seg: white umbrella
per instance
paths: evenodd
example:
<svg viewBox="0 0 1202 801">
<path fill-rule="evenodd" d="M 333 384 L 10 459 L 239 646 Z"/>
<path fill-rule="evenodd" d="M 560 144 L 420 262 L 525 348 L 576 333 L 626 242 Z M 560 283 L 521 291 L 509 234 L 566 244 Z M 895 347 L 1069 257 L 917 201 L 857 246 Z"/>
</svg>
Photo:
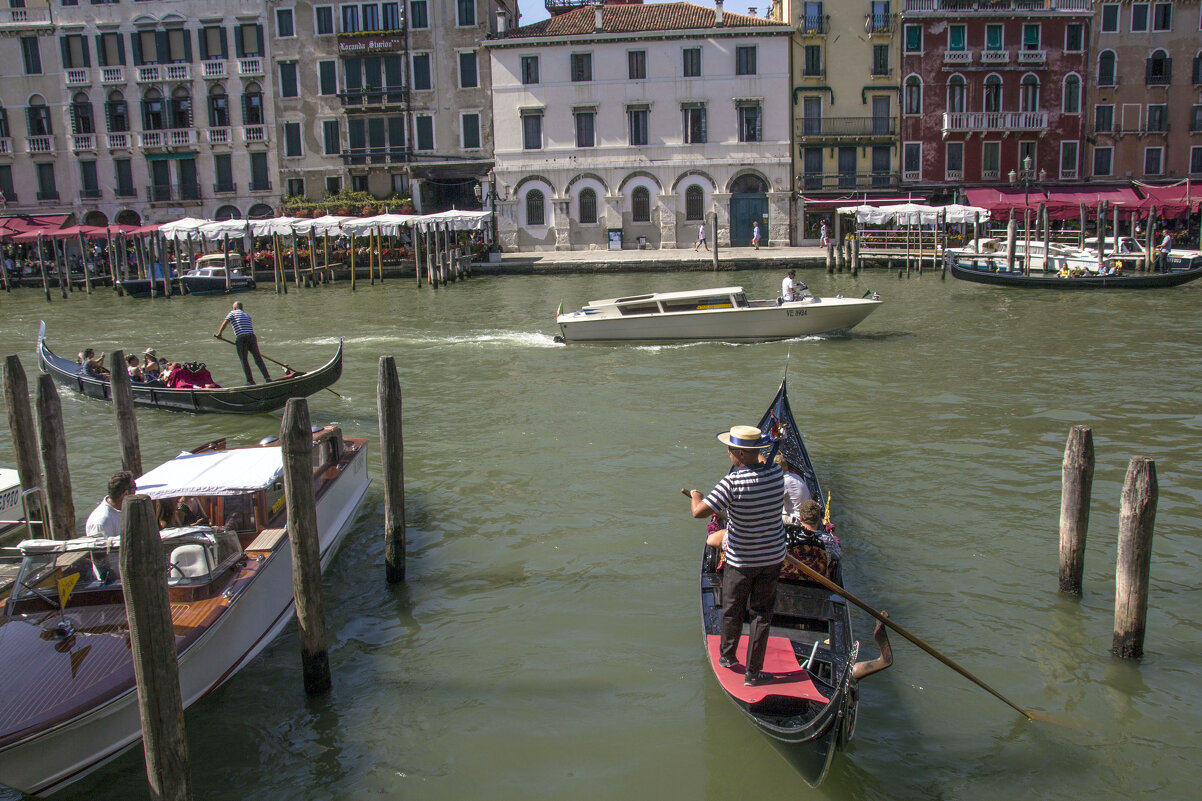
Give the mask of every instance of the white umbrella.
<svg viewBox="0 0 1202 801">
<path fill-rule="evenodd" d="M 461 231 L 484 230 L 488 227 L 492 212 L 486 211 L 471 211 L 450 210 L 439 213 L 424 215 L 417 218 L 417 227 L 424 232 L 438 225 L 446 226 L 450 230 Z"/>
<path fill-rule="evenodd" d="M 211 222 L 206 219 L 187 217 L 163 224 L 159 227 L 160 234 L 166 239 L 176 241 L 186 241 L 190 233 L 195 234 L 203 226 Z"/>
<path fill-rule="evenodd" d="M 990 220 L 990 212 L 986 209 L 979 207 L 957 204 L 951 204 L 938 209 L 943 212 L 947 223 L 974 223 L 976 216 L 978 213 L 982 222 Z"/>
</svg>

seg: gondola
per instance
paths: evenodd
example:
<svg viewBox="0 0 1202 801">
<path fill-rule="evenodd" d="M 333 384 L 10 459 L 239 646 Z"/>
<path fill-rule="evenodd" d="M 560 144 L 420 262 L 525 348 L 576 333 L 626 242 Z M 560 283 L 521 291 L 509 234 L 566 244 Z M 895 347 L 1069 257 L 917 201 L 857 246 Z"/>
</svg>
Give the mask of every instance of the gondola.
<svg viewBox="0 0 1202 801">
<path fill-rule="evenodd" d="M 131 384 L 134 404 L 184 412 L 208 413 L 252 414 L 269 412 L 283 407 L 290 398 L 307 397 L 334 384 L 342 375 L 343 343 L 340 339 L 337 351 L 331 360 L 317 370 L 276 379 L 268 383 L 211 389 L 153 387 L 135 383 Z M 45 342 L 45 322 L 40 325 L 37 343 L 38 362 L 41 370 L 51 375 L 58 384 L 90 397 L 105 400 L 111 399 L 111 389 L 108 380 L 82 373 L 80 365 L 73 361 L 56 356 Z"/>
<path fill-rule="evenodd" d="M 860 645 L 854 640 L 848 603 L 816 583 L 783 575 L 778 584 L 764 670 L 775 675 L 774 682 L 752 687 L 743 684 L 747 637 L 746 623 L 739 649 L 739 664 L 730 669 L 719 665 L 721 575 L 718 548 L 705 546 L 700 571 L 700 598 L 705 650 L 711 669 L 725 692 L 743 714 L 799 772 L 808 785 L 815 787 L 822 782 L 836 753 L 847 745 L 854 733 L 857 703 L 853 670 Z M 771 432 L 777 450 L 797 469 L 816 501 L 823 498 L 821 487 L 789 405 L 785 381 L 759 423 L 760 431 Z M 831 579 L 842 585 L 837 562 Z M 790 532 L 792 553 L 796 551 L 796 532 Z"/>
<path fill-rule="evenodd" d="M 1090 274 L 1078 277 L 1060 277 L 1056 273 L 1032 270 L 1028 275 L 1019 270 L 1010 271 L 990 267 L 987 260 L 981 260 L 977 267 L 953 261 L 949 264 L 952 277 L 962 280 L 990 285 L 1065 290 L 1102 289 L 1151 289 L 1177 286 L 1202 278 L 1202 265 L 1191 269 L 1162 273 L 1140 272 L 1129 272 L 1119 275 L 1105 275 Z"/>
</svg>

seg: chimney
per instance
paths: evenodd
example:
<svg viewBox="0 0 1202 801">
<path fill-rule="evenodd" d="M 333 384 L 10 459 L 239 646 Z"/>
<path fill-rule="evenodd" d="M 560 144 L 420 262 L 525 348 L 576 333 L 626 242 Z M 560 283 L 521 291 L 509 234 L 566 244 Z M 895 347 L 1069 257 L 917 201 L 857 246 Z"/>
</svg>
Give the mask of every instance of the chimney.
<svg viewBox="0 0 1202 801">
<path fill-rule="evenodd" d="M 504 34 L 506 31 L 506 22 L 507 18 L 505 9 L 501 8 L 496 11 L 497 23 L 497 30 L 498 34 Z"/>
<path fill-rule="evenodd" d="M 718 27 L 723 25 L 723 0 L 715 0 L 715 26 Z"/>
<path fill-rule="evenodd" d="M 594 6 L 594 28 L 595 32 L 599 32 L 603 31 L 603 5 L 601 2 L 597 2 Z"/>
</svg>

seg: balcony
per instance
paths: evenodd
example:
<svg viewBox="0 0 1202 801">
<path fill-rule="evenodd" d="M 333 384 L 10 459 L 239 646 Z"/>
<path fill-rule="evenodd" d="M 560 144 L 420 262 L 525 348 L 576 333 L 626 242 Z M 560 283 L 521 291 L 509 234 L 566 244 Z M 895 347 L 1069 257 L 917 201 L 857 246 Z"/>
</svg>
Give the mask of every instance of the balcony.
<svg viewBox="0 0 1202 801">
<path fill-rule="evenodd" d="M 248 58 L 240 58 L 238 61 L 238 74 L 241 76 L 264 76 L 263 59 L 260 57 L 250 57 Z"/>
<path fill-rule="evenodd" d="M 31 28 L 48 27 L 51 23 L 49 7 L 39 8 L 12 8 L 0 9 L 0 31 L 17 30 Z"/>
<path fill-rule="evenodd" d="M 1009 63 L 1010 59 L 1010 51 L 1004 50 L 983 50 L 980 55 L 980 60 L 982 65 L 1005 65 Z"/>
<path fill-rule="evenodd" d="M 110 149 L 128 149 L 130 146 L 130 134 L 126 132 L 121 133 L 113 133 L 107 134 L 107 147 Z"/>
<path fill-rule="evenodd" d="M 943 56 L 943 63 L 958 66 L 967 66 L 972 64 L 972 51 L 966 50 L 945 50 Z"/>
<path fill-rule="evenodd" d="M 230 182 L 218 182 L 212 185 L 214 194 L 235 194 L 237 191 L 237 183 L 232 181 Z"/>
<path fill-rule="evenodd" d="M 54 145 L 53 136 L 31 136 L 26 138 L 26 149 L 29 154 L 44 154 L 54 152 Z"/>
<path fill-rule="evenodd" d="M 1172 58 L 1155 59 L 1150 59 L 1146 60 L 1145 79 L 1146 85 L 1153 85 L 1166 86 L 1171 83 Z"/>
<path fill-rule="evenodd" d="M 1031 112 L 956 112 L 943 114 L 942 132 L 945 137 L 952 132 L 964 133 L 985 132 L 1042 132 L 1047 130 L 1047 113 L 1039 111 Z"/>
<path fill-rule="evenodd" d="M 905 170 L 902 174 L 902 182 L 916 182 L 921 180 L 921 171 L 917 170 Z"/>
<path fill-rule="evenodd" d="M 407 93 L 403 87 L 396 86 L 382 87 L 377 87 L 349 90 L 337 94 L 344 107 L 370 106 L 375 107 L 404 103 Z"/>
<path fill-rule="evenodd" d="M 194 129 L 187 128 L 185 129 L 172 129 L 167 131 L 167 142 L 169 147 L 187 147 L 196 144 L 196 133 Z"/>
<path fill-rule="evenodd" d="M 202 62 L 202 77 L 205 79 L 222 79 L 227 77 L 227 63 L 223 60 L 208 60 Z"/>
<path fill-rule="evenodd" d="M 902 6 L 904 14 L 925 14 L 948 15 L 972 14 L 993 15 L 1012 13 L 1025 15 L 1034 14 L 1040 15 L 1062 13 L 1088 14 L 1092 12 L 1090 0 L 903 0 Z"/>
<path fill-rule="evenodd" d="M 160 82 L 162 79 L 162 73 L 159 65 L 152 65 L 148 66 L 137 66 L 136 79 L 138 83 L 149 83 Z"/>
<path fill-rule="evenodd" d="M 65 85 L 69 87 L 79 87 L 91 85 L 90 70 L 81 68 L 72 68 L 65 71 Z"/>
<path fill-rule="evenodd" d="M 232 133 L 230 127 L 219 127 L 217 128 L 209 128 L 206 132 L 206 139 L 210 145 L 228 145 L 232 143 Z"/>
<path fill-rule="evenodd" d="M 95 151 L 96 147 L 96 136 L 93 134 L 73 134 L 71 137 L 71 149 L 73 153 Z"/>
<path fill-rule="evenodd" d="M 888 77 L 892 74 L 892 70 L 888 65 L 874 64 L 870 70 L 870 77 L 878 78 L 879 77 Z"/>
<path fill-rule="evenodd" d="M 0 155 L 12 155 L 12 145 L 10 137 L 0 138 Z"/>
<path fill-rule="evenodd" d="M 59 192 L 55 189 L 50 190 L 37 190 L 36 197 L 38 201 L 59 201 Z"/>
<path fill-rule="evenodd" d="M 159 130 L 153 130 L 151 131 L 145 131 L 137 133 L 137 142 L 139 147 L 146 148 L 161 148 L 165 146 L 166 138 L 165 131 Z"/>
<path fill-rule="evenodd" d="M 78 190 L 81 199 L 89 200 L 100 199 L 102 196 L 102 191 L 98 188 L 86 188 Z"/>
<path fill-rule="evenodd" d="M 392 163 L 404 163 L 409 161 L 410 152 L 407 148 L 399 147 L 381 147 L 348 148 L 339 154 L 345 164 L 354 165 Z"/>
<path fill-rule="evenodd" d="M 171 81 L 186 81 L 191 80 L 191 64 L 169 64 L 164 67 L 166 80 Z"/>
<path fill-rule="evenodd" d="M 249 186 L 249 191 L 253 193 L 268 192 L 272 191 L 272 185 L 270 181 L 258 181 L 251 179 Z"/>
<path fill-rule="evenodd" d="M 1077 180 L 1078 174 L 1078 170 L 1075 168 L 1063 168 L 1060 172 L 1060 180 Z"/>
<path fill-rule="evenodd" d="M 266 132 L 266 127 L 262 125 L 243 126 L 243 140 L 247 143 L 266 143 L 267 139 Z"/>
<path fill-rule="evenodd" d="M 882 172 L 849 172 L 830 174 L 809 173 L 801 175 L 801 184 L 803 191 L 818 191 L 856 189 L 885 188 L 897 185 L 898 174 L 894 172 L 884 171 Z"/>
<path fill-rule="evenodd" d="M 201 194 L 199 185 L 191 184 L 170 185 L 166 184 L 153 184 L 146 187 L 146 199 L 152 203 L 163 203 L 197 201 L 201 201 Z"/>
<path fill-rule="evenodd" d="M 1019 50 L 1017 53 L 1017 63 L 1021 65 L 1042 65 L 1046 63 L 1047 57 L 1047 50 Z"/>
<path fill-rule="evenodd" d="M 945 180 L 951 182 L 959 182 L 963 181 L 964 174 L 962 169 L 945 169 Z"/>
<path fill-rule="evenodd" d="M 806 15 L 802 18 L 798 33 L 803 36 L 822 36 L 829 32 L 829 15 Z"/>
<path fill-rule="evenodd" d="M 830 139 L 853 138 L 892 137 L 897 133 L 896 119 L 890 117 L 828 117 L 813 119 L 806 118 L 796 122 L 797 135 L 802 138 L 821 138 Z"/>
<path fill-rule="evenodd" d="M 126 186 L 119 185 L 114 188 L 114 196 L 120 198 L 131 198 L 136 197 L 137 193 L 132 185 Z"/>
<path fill-rule="evenodd" d="M 982 181 L 997 181 L 1001 179 L 1000 169 L 982 169 L 981 175 Z"/>
<path fill-rule="evenodd" d="M 124 67 L 100 67 L 102 85 L 125 84 Z"/>
<path fill-rule="evenodd" d="M 886 35 L 892 33 L 895 27 L 895 15 L 887 13 L 870 13 L 866 15 L 865 28 L 869 35 Z"/>
</svg>

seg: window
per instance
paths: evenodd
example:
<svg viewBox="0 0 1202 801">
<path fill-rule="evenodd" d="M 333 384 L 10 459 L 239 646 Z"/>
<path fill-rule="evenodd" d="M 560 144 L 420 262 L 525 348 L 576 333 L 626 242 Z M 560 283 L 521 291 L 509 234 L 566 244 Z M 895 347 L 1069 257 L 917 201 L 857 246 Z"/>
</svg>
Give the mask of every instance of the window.
<svg viewBox="0 0 1202 801">
<path fill-rule="evenodd" d="M 945 174 L 947 180 L 963 180 L 963 156 L 964 142 L 948 142 L 946 145 L 946 161 Z"/>
<path fill-rule="evenodd" d="M 325 183 L 326 193 L 331 195 L 334 194 L 338 194 L 341 190 L 342 183 L 340 176 L 326 176 Z"/>
<path fill-rule="evenodd" d="M 474 51 L 463 51 L 458 54 L 460 88 L 476 88 L 479 84 L 477 66 L 477 53 Z"/>
<path fill-rule="evenodd" d="M 104 33 L 97 36 L 97 58 L 99 66 L 125 66 L 125 60 L 124 38 L 118 33 Z"/>
<path fill-rule="evenodd" d="M 1024 24 L 1022 30 L 1022 49 L 1025 51 L 1037 51 L 1041 49 L 1041 26 L 1037 23 Z"/>
<path fill-rule="evenodd" d="M 276 30 L 276 36 L 280 38 L 295 37 L 295 30 L 293 12 L 292 8 L 281 8 L 275 10 Z"/>
<path fill-rule="evenodd" d="M 597 221 L 597 195 L 595 190 L 591 188 L 583 188 L 578 195 L 578 219 L 581 224 L 595 224 Z"/>
<path fill-rule="evenodd" d="M 359 22 L 358 12 L 359 10 L 358 5 L 341 5 L 342 19 L 342 32 L 347 33 L 353 33 L 361 30 Z"/>
<path fill-rule="evenodd" d="M 432 81 L 430 55 L 427 53 L 417 53 L 412 55 L 412 76 L 413 88 L 415 91 L 432 90 Z"/>
<path fill-rule="evenodd" d="M 700 77 L 702 73 L 701 56 L 701 49 L 698 47 L 691 47 L 682 49 L 683 67 L 683 77 Z"/>
<path fill-rule="evenodd" d="M 1080 77 L 1075 74 L 1071 74 L 1065 78 L 1063 96 L 1062 109 L 1065 114 L 1079 114 L 1081 109 L 1081 82 Z"/>
<path fill-rule="evenodd" d="M 160 63 L 158 46 L 156 38 L 156 32 L 152 30 L 143 30 L 131 34 L 131 43 L 133 47 L 134 65 L 151 65 Z"/>
<path fill-rule="evenodd" d="M 740 142 L 762 142 L 762 107 L 758 104 L 743 103 L 738 105 L 737 110 L 738 135 Z"/>
<path fill-rule="evenodd" d="M 822 47 L 819 45 L 805 45 L 804 50 L 803 76 L 820 77 L 823 75 L 822 60 Z"/>
<path fill-rule="evenodd" d="M 903 180 L 921 180 L 921 142 L 907 142 L 903 144 Z"/>
<path fill-rule="evenodd" d="M 235 28 L 235 39 L 236 51 L 239 58 L 248 57 L 261 57 L 264 53 L 262 26 L 254 23 L 242 23 Z"/>
<path fill-rule="evenodd" d="M 86 198 L 99 198 L 101 194 L 99 187 L 96 161 L 79 161 L 80 171 L 81 197 Z"/>
<path fill-rule="evenodd" d="M 1146 85 L 1167 85 L 1171 83 L 1171 60 L 1164 50 L 1158 49 L 1146 60 Z"/>
<path fill-rule="evenodd" d="M 295 197 L 303 197 L 305 193 L 303 178 L 291 178 L 287 180 L 286 191 L 286 196 Z"/>
<path fill-rule="evenodd" d="M 339 155 L 341 151 L 340 128 L 338 119 L 336 119 L 322 121 L 323 153 L 326 155 Z"/>
<path fill-rule="evenodd" d="M 201 29 L 199 33 L 199 42 L 202 61 L 207 60 L 219 60 L 227 58 L 227 47 L 224 28 L 220 26 L 209 26 Z"/>
<path fill-rule="evenodd" d="M 481 148 L 480 123 L 480 115 L 476 112 L 465 112 L 460 115 L 461 148 L 467 150 Z"/>
<path fill-rule="evenodd" d="M 591 110 L 583 111 L 574 111 L 575 137 L 575 143 L 577 148 L 595 147 L 595 111 Z"/>
<path fill-rule="evenodd" d="M 642 80 L 646 78 L 646 50 L 636 50 L 634 51 L 628 51 L 628 79 L 633 80 Z"/>
<path fill-rule="evenodd" d="M 24 68 L 24 73 L 28 75 L 41 74 L 42 70 L 38 38 L 36 37 L 21 37 L 20 42 Z"/>
<path fill-rule="evenodd" d="M 1000 147 L 1001 143 L 997 141 L 986 141 L 982 143 L 982 179 L 987 180 L 1000 178 Z"/>
<path fill-rule="evenodd" d="M 87 46 L 87 41 L 83 35 L 75 34 L 61 37 L 60 42 L 64 69 L 79 68 L 85 68 L 91 66 Z"/>
<path fill-rule="evenodd" d="M 190 62 L 192 58 L 190 38 L 184 29 L 172 29 L 167 31 L 167 63 L 177 64 Z"/>
<path fill-rule="evenodd" d="M 12 202 L 18 199 L 12 179 L 11 165 L 0 165 L 0 196 L 7 202 Z"/>
<path fill-rule="evenodd" d="M 223 88 L 217 86 L 210 91 L 208 108 L 209 126 L 215 128 L 224 128 L 230 126 L 230 119 L 228 97 Z"/>
<path fill-rule="evenodd" d="M 961 52 L 967 50 L 966 35 L 966 26 L 962 24 L 949 25 L 948 44 L 948 50 Z"/>
<path fill-rule="evenodd" d="M 649 130 L 649 108 L 645 106 L 627 108 L 629 137 L 628 141 L 631 146 L 644 146 L 648 144 Z"/>
<path fill-rule="evenodd" d="M 986 25 L 985 34 L 985 51 L 999 51 L 1003 49 L 1004 35 L 1004 29 L 1002 24 L 991 23 Z"/>
<path fill-rule="evenodd" d="M 297 62 L 280 62 L 279 67 L 280 91 L 280 96 L 284 98 L 295 97 L 299 96 L 297 73 Z"/>
<path fill-rule="evenodd" d="M 1190 165 L 1189 170 L 1191 174 L 1202 174 L 1202 147 L 1195 146 L 1191 148 L 1190 157 Z"/>
<path fill-rule="evenodd" d="M 109 96 L 105 104 L 108 132 L 129 132 L 129 118 L 127 105 L 120 91 L 114 90 Z"/>
<path fill-rule="evenodd" d="M 521 75 L 521 82 L 525 85 L 537 84 L 540 82 L 539 69 L 539 56 L 523 56 L 520 61 Z"/>
<path fill-rule="evenodd" d="M 1040 110 L 1039 99 L 1039 83 L 1038 78 L 1034 75 L 1029 73 L 1023 76 L 1020 87 L 1020 110 L 1026 112 L 1034 112 Z"/>
<path fill-rule="evenodd" d="M 1075 141 L 1062 141 L 1060 149 L 1060 178 L 1072 180 L 1077 178 L 1078 170 L 1078 161 L 1079 143 Z"/>
<path fill-rule="evenodd" d="M 890 73 L 889 55 L 890 47 L 888 44 L 873 44 L 873 51 L 872 76 L 888 76 Z"/>
<path fill-rule="evenodd" d="M 261 90 L 256 84 L 249 84 L 244 92 L 243 97 L 243 125 L 263 125 L 263 102 Z"/>
<path fill-rule="evenodd" d="M 1114 105 L 1095 105 L 1094 133 L 1111 133 L 1114 129 Z"/>
<path fill-rule="evenodd" d="M 90 134 L 95 133 L 95 128 L 92 105 L 86 93 L 79 93 L 74 97 L 70 107 L 70 114 L 72 126 L 72 133 L 79 134 Z"/>
<path fill-rule="evenodd" d="M 904 114 L 922 114 L 922 85 L 921 80 L 917 75 L 912 75 L 906 78 L 904 89 Z"/>
<path fill-rule="evenodd" d="M 8 121 L 7 110 L 0 106 L 0 138 L 9 138 L 11 134 Z"/>
<path fill-rule="evenodd" d="M 701 221 L 703 218 L 703 207 L 704 193 L 701 186 L 694 184 L 686 188 L 685 197 L 685 215 L 686 221 Z"/>
<path fill-rule="evenodd" d="M 53 163 L 39 163 L 35 165 L 36 169 L 38 188 L 36 197 L 40 200 L 57 200 L 59 197 L 57 189 Z"/>
<path fill-rule="evenodd" d="M 1193 69 L 1192 84 L 1197 85 L 1202 84 L 1202 52 L 1200 52 L 1194 57 L 1193 64 Z"/>
<path fill-rule="evenodd" d="M 249 154 L 251 174 L 250 187 L 252 191 L 268 191 L 272 188 L 268 177 L 269 173 L 268 168 L 268 160 L 266 152 L 253 152 Z"/>
<path fill-rule="evenodd" d="M 1037 171 L 1038 167 L 1036 161 L 1036 141 L 1019 141 L 1019 149 L 1018 160 L 1020 164 L 1026 163 L 1026 159 L 1030 159 L 1032 169 Z"/>
<path fill-rule="evenodd" d="M 966 82 L 964 77 L 958 74 L 950 77 L 948 81 L 947 90 L 947 111 L 950 113 L 958 113 L 966 111 Z"/>
<path fill-rule="evenodd" d="M 1152 31 L 1165 32 L 1171 30 L 1172 22 L 1172 7 L 1171 3 L 1157 3 L 1153 6 Z"/>
<path fill-rule="evenodd" d="M 1163 104 L 1150 104 L 1147 108 L 1147 131 L 1152 132 L 1165 132 L 1167 129 L 1167 105 Z"/>
<path fill-rule="evenodd" d="M 640 186 L 633 189 L 631 194 L 632 214 L 632 221 L 637 223 L 640 222 L 650 222 L 650 192 L 648 188 Z"/>
<path fill-rule="evenodd" d="M 683 139 L 685 144 L 701 144 L 707 142 L 705 105 L 695 104 L 682 107 L 683 123 Z"/>
<path fill-rule="evenodd" d="M 1131 32 L 1142 32 L 1148 30 L 1148 4 L 1144 3 L 1137 3 L 1132 5 L 1131 18 Z"/>
<path fill-rule="evenodd" d="M 429 27 L 427 0 L 410 0 L 409 6 L 410 10 L 410 28 L 417 29 L 424 29 Z"/>
<path fill-rule="evenodd" d="M 983 110 L 986 112 L 997 113 L 1002 110 L 1003 86 L 1003 81 L 999 74 L 991 74 L 986 77 L 984 84 L 984 105 Z"/>
<path fill-rule="evenodd" d="M 333 95 L 337 94 L 337 78 L 336 61 L 330 60 L 318 62 L 319 84 L 319 95 Z"/>
<path fill-rule="evenodd" d="M 44 99 L 40 96 L 36 95 L 30 98 L 30 104 L 27 108 L 27 127 L 29 136 L 48 136 L 53 135 L 52 123 L 49 110 Z"/>
<path fill-rule="evenodd" d="M 923 49 L 923 29 L 921 25 L 915 24 L 909 24 L 904 26 L 904 47 L 906 53 L 921 53 Z"/>
<path fill-rule="evenodd" d="M 1101 32 L 1106 33 L 1117 33 L 1119 30 L 1119 16 L 1120 6 L 1117 4 L 1105 4 L 1102 6 L 1101 23 Z"/>
<path fill-rule="evenodd" d="M 1202 131 L 1202 105 L 1193 105 L 1191 112 L 1191 119 L 1190 132 L 1197 132 Z"/>
<path fill-rule="evenodd" d="M 542 111 L 534 113 L 522 113 L 523 148 L 527 150 L 536 150 L 542 148 Z"/>
<path fill-rule="evenodd" d="M 1082 52 L 1084 48 L 1083 25 L 1080 23 L 1068 23 L 1065 28 L 1065 45 L 1064 50 L 1067 52 Z"/>
<path fill-rule="evenodd" d="M 416 115 L 415 120 L 416 150 L 434 150 L 435 146 L 434 123 L 434 118 L 430 115 Z"/>
<path fill-rule="evenodd" d="M 756 53 L 756 46 L 740 46 L 736 48 L 736 75 L 755 75 L 757 72 Z"/>
<path fill-rule="evenodd" d="M 526 222 L 528 226 L 541 226 L 545 225 L 545 202 L 543 193 L 537 189 L 533 189 L 527 192 L 525 200 Z"/>
<path fill-rule="evenodd" d="M 574 82 L 585 82 L 592 81 L 592 64 L 591 53 L 573 53 L 570 57 L 571 80 Z"/>
<path fill-rule="evenodd" d="M 1114 51 L 1106 50 L 1099 54 L 1098 67 L 1098 76 L 1097 81 L 1099 86 L 1113 86 L 1117 85 L 1115 68 L 1116 62 L 1116 57 Z"/>
<path fill-rule="evenodd" d="M 284 130 L 284 155 L 287 157 L 298 157 L 303 156 L 301 138 L 301 128 L 299 122 L 285 122 L 283 126 Z"/>
<path fill-rule="evenodd" d="M 317 35 L 330 35 L 335 33 L 333 9 L 331 6 L 319 6 L 315 8 L 315 30 Z"/>
<path fill-rule="evenodd" d="M 402 30 L 402 25 L 400 7 L 399 2 L 386 2 L 381 4 L 382 19 L 380 24 L 382 30 L 389 31 Z"/>
<path fill-rule="evenodd" d="M 1144 175 L 1161 175 L 1163 171 L 1163 147 L 1145 147 L 1144 160 Z"/>
<path fill-rule="evenodd" d="M 476 13 L 475 0 L 456 0 L 457 20 L 457 25 L 461 27 L 475 26 L 476 22 Z"/>
</svg>

